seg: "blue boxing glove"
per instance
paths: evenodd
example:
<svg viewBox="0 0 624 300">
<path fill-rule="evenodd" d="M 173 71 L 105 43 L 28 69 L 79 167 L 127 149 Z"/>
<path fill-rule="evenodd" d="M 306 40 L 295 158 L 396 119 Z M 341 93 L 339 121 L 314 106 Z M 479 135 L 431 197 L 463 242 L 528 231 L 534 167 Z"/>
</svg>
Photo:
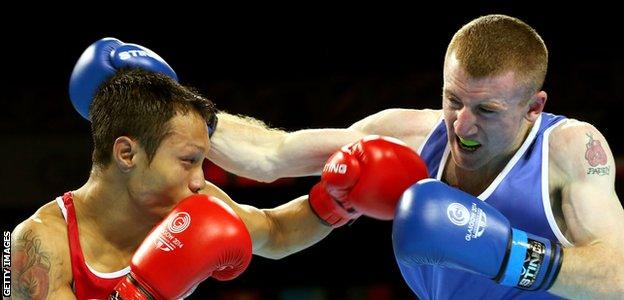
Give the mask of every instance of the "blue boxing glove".
<svg viewBox="0 0 624 300">
<path fill-rule="evenodd" d="M 562 261 L 563 252 L 560 245 L 547 239 L 513 228 L 505 216 L 487 203 L 473 196 L 433 179 L 426 179 L 418 182 L 405 191 L 398 205 L 394 219 L 392 236 L 394 251 L 397 261 L 407 266 L 430 265 L 459 269 L 489 277 L 500 284 L 527 290 L 546 290 L 550 288 L 558 274 Z"/>
<path fill-rule="evenodd" d="M 83 53 L 76 64 L 71 75 L 69 86 L 69 90 L 70 98 L 75 109 L 85 118 L 90 120 L 89 112 L 89 108 L 93 98 L 101 84 L 116 73 L 120 68 L 141 68 L 146 70 L 164 74 L 176 81 L 178 81 L 176 73 L 173 70 L 162 58 L 152 51 L 140 45 L 124 43 L 114 38 L 103 38 L 90 45 Z"/>
</svg>

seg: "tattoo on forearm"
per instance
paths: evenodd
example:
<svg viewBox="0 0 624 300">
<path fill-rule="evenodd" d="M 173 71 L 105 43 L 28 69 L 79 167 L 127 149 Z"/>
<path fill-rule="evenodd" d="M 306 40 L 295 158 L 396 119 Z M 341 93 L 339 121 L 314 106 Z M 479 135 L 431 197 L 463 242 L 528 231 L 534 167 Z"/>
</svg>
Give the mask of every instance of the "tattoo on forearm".
<svg viewBox="0 0 624 300">
<path fill-rule="evenodd" d="M 607 165 L 608 162 L 607 155 L 601 144 L 599 140 L 593 138 L 593 135 L 590 133 L 586 133 L 589 139 L 588 143 L 586 145 L 585 159 L 586 159 L 590 166 L 587 171 L 587 174 L 593 174 L 601 176 L 610 174 L 610 166 Z"/>
<path fill-rule="evenodd" d="M 29 230 L 16 238 L 13 249 L 14 257 L 13 267 L 15 276 L 13 291 L 14 295 L 30 299 L 46 299 L 49 287 L 49 273 L 51 265 L 50 254 L 42 250 L 41 243 L 41 239 L 30 230 Z"/>
</svg>

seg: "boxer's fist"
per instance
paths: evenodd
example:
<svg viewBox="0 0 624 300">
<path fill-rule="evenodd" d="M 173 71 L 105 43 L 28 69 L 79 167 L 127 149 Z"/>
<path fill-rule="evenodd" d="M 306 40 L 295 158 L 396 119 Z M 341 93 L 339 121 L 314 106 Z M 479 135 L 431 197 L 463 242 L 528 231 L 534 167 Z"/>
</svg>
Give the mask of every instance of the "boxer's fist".
<svg viewBox="0 0 624 300">
<path fill-rule="evenodd" d="M 152 51 L 140 45 L 124 43 L 114 38 L 103 38 L 90 45 L 83 53 L 76 64 L 71 75 L 69 86 L 69 90 L 70 98 L 75 109 L 85 118 L 90 120 L 89 112 L 89 108 L 93 98 L 101 84 L 116 73 L 120 68 L 140 68 L 158 73 L 161 73 L 177 81 L 177 76 L 173 70 L 162 58 Z"/>
<path fill-rule="evenodd" d="M 396 204 L 404 190 L 419 180 L 428 177 L 428 173 L 426 165 L 416 153 L 401 141 L 393 138 L 377 136 L 368 136 L 357 142 L 346 146 L 329 158 L 323 169 L 321 181 L 327 196 L 321 197 L 314 196 L 322 193 L 315 191 L 310 194 L 310 204 L 317 215 L 331 225 L 337 227 L 362 214 L 378 219 L 389 220 L 393 218 Z M 326 203 L 327 199 L 331 199 L 334 203 Z"/>
<path fill-rule="evenodd" d="M 511 227 L 509 220 L 500 212 L 490 204 L 460 190 L 449 186 L 437 180 L 429 179 L 420 181 L 407 189 L 399 202 L 393 226 L 392 236 L 394 253 L 399 264 L 414 267 L 422 265 L 430 265 L 456 269 L 483 275 L 501 284 L 527 290 L 548 290 L 556 279 L 563 259 L 563 251 L 560 244 L 540 236 Z"/>
<path fill-rule="evenodd" d="M 339 227 L 345 224 L 351 220 L 355 219 L 362 214 L 351 208 L 342 207 L 343 204 L 336 201 L 333 197 L 329 195 L 325 187 L 325 183 L 322 181 L 313 186 L 308 195 L 308 201 L 313 212 L 326 224 L 333 227 Z"/>
<path fill-rule="evenodd" d="M 232 209 L 218 199 L 203 195 L 194 195 L 181 201 L 163 221 L 153 229 L 133 256 L 131 263 L 131 273 L 115 288 L 118 298 L 127 299 L 143 290 L 156 299 L 177 299 L 208 277 L 213 277 L 218 280 L 230 280 L 242 273 L 250 263 L 252 252 L 252 244 L 250 236 L 244 224 Z"/>
</svg>

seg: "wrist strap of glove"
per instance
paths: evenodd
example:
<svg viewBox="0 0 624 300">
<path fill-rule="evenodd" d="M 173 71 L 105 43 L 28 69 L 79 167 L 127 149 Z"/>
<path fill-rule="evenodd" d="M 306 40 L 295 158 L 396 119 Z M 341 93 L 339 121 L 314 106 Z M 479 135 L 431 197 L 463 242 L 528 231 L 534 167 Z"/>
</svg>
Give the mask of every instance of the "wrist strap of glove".
<svg viewBox="0 0 624 300">
<path fill-rule="evenodd" d="M 544 238 L 516 229 L 512 229 L 512 233 L 511 248 L 509 254 L 509 259 L 505 268 L 505 272 L 499 282 L 501 284 L 527 290 L 548 290 L 554 282 L 557 276 L 561 266 L 563 258 L 563 251 L 561 245 Z"/>
</svg>

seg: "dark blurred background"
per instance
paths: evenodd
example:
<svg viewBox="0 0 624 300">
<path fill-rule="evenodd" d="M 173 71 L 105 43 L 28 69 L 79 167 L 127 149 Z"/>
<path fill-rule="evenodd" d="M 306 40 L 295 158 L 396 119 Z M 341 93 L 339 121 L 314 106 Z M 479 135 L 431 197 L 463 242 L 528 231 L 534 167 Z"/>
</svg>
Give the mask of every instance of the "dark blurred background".
<svg viewBox="0 0 624 300">
<path fill-rule="evenodd" d="M 109 36 L 148 47 L 164 58 L 176 71 L 182 83 L 193 86 L 215 101 L 220 109 L 261 119 L 270 125 L 288 130 L 323 127 L 345 127 L 366 116 L 386 108 L 439 108 L 443 58 L 447 44 L 456 30 L 475 17 L 490 13 L 503 13 L 521 18 L 540 33 L 550 49 L 550 63 L 545 89 L 549 94 L 546 111 L 588 121 L 600 129 L 607 138 L 619 164 L 618 191 L 622 199 L 622 165 L 624 141 L 617 132 L 624 96 L 624 63 L 620 48 L 623 27 L 617 9 L 597 2 L 555 7 L 541 3 L 505 1 L 471 1 L 471 6 L 444 3 L 410 4 L 399 6 L 377 4 L 366 7 L 338 7 L 334 5 L 266 6 L 245 5 L 232 9 L 187 6 L 183 3 L 170 3 L 165 6 L 139 9 L 140 3 L 127 3 L 133 11 L 121 11 L 122 2 L 112 2 L 101 8 L 70 15 L 49 14 L 47 8 L 7 11 L 16 21 L 2 21 L 3 40 L 2 45 L 3 71 L 0 118 L 0 154 L 2 158 L 0 204 L 2 230 L 11 230 L 39 207 L 65 192 L 81 186 L 89 175 L 91 145 L 89 124 L 74 111 L 68 96 L 68 80 L 75 62 L 86 47 L 99 38 Z M 390 223 L 361 218 L 351 226 L 336 230 L 327 238 L 311 248 L 278 261 L 255 257 L 247 271 L 235 281 L 222 283 L 210 280 L 201 285 L 192 298 L 245 299 L 414 299 L 395 266 L 391 246 Z M 234 176 L 212 166 L 210 178 L 239 202 L 261 207 L 272 207 L 306 193 L 317 178 L 284 179 L 272 184 L 262 184 Z"/>
</svg>

